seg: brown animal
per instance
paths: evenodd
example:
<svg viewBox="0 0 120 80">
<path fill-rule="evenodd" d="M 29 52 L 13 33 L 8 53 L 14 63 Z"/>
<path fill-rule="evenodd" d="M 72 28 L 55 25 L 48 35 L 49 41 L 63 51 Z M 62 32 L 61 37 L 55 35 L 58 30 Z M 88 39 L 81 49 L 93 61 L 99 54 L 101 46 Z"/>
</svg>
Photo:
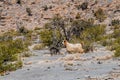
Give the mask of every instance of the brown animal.
<svg viewBox="0 0 120 80">
<path fill-rule="evenodd" d="M 64 44 L 66 48 L 69 53 L 73 52 L 76 53 L 83 53 L 84 51 L 83 47 L 82 49 L 82 44 L 80 43 L 73 44 L 68 42 L 67 40 L 64 40 L 63 43 Z"/>
</svg>

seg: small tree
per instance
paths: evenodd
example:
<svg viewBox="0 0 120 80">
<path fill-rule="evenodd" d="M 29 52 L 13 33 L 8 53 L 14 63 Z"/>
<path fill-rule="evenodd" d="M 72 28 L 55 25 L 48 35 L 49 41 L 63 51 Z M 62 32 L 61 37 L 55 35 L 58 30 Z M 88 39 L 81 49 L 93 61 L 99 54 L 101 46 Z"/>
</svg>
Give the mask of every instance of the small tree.
<svg viewBox="0 0 120 80">
<path fill-rule="evenodd" d="M 59 53 L 60 48 L 62 47 L 62 43 L 64 36 L 65 36 L 67 40 L 67 36 L 65 27 L 64 23 L 65 25 L 64 20 L 59 16 L 58 15 L 54 16 L 54 17 L 51 21 L 51 22 L 46 24 L 45 27 L 45 29 L 41 32 L 43 33 L 40 33 L 41 38 L 44 43 L 48 45 L 46 46 L 49 46 L 51 53 L 52 54 L 50 55 Z"/>
</svg>

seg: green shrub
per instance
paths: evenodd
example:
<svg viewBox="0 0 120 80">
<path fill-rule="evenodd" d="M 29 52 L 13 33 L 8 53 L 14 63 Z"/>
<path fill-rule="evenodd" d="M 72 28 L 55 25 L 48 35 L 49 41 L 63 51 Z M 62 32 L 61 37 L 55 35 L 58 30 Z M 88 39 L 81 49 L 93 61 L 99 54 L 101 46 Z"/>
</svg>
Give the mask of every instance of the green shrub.
<svg viewBox="0 0 120 80">
<path fill-rule="evenodd" d="M 41 31 L 40 34 L 40 38 L 45 45 L 50 46 L 48 45 L 52 44 L 52 31 L 47 29 L 45 29 Z"/>
<path fill-rule="evenodd" d="M 69 31 L 70 31 L 70 34 L 69 35 L 73 36 L 80 37 L 80 36 L 82 32 L 83 31 L 88 28 L 93 26 L 93 23 L 91 21 L 79 20 L 75 20 L 71 23 L 71 27 Z"/>
<path fill-rule="evenodd" d="M 114 43 L 110 46 L 108 46 L 109 48 L 108 49 L 112 51 L 116 50 L 119 46 L 119 44 L 118 43 Z"/>
<path fill-rule="evenodd" d="M 21 52 L 22 54 L 23 52 L 28 50 L 28 47 L 31 43 L 31 37 L 32 31 L 29 31 L 23 27 L 21 28 L 20 28 L 19 32 L 17 32 L 13 30 L 11 30 L 7 32 L 0 35 L 0 73 L 4 73 L 3 72 L 15 70 L 21 67 L 22 67 L 22 61 L 19 61 L 21 57 L 20 56 Z M 19 39 L 20 38 L 13 40 L 14 35 L 15 36 L 21 36 L 19 35 L 23 35 L 25 36 L 25 40 Z M 28 57 L 28 54 L 24 54 L 27 55 Z"/>
<path fill-rule="evenodd" d="M 120 57 L 120 46 L 116 48 L 114 55 L 116 57 Z"/>
<path fill-rule="evenodd" d="M 80 39 L 89 40 L 92 41 L 90 40 L 95 41 L 100 41 L 100 40 L 103 36 L 105 32 L 105 26 L 103 25 L 99 25 L 97 26 L 91 27 L 84 30 L 81 35 L 80 37 L 82 38 Z"/>
<path fill-rule="evenodd" d="M 112 34 L 113 38 L 117 38 L 120 37 L 120 30 L 118 29 L 114 30 L 114 32 Z"/>
<path fill-rule="evenodd" d="M 74 30 L 75 30 L 77 26 L 79 29 L 80 26 L 85 28 L 81 31 L 79 36 L 77 38 L 76 35 L 72 35 L 72 39 L 71 42 L 73 43 L 77 43 L 75 42 L 82 43 L 80 42 L 84 43 L 83 46 L 83 47 L 85 51 L 85 52 L 92 51 L 93 51 L 94 47 L 93 43 L 98 41 L 102 41 L 101 40 L 105 42 L 103 44 L 105 45 L 108 43 L 105 44 L 106 38 L 107 40 L 108 36 L 106 37 L 104 37 L 105 31 L 105 26 L 103 25 L 94 25 L 93 27 L 92 22 L 90 27 L 87 22 L 87 24 L 82 23 L 84 24 L 80 23 L 85 26 L 81 26 L 79 22 L 75 22 L 73 26 L 76 26 Z M 77 32 L 77 31 L 78 30 L 74 31 Z"/>
<path fill-rule="evenodd" d="M 113 45 L 113 43 L 114 41 L 106 39 L 102 40 L 99 42 L 104 46 L 109 46 Z"/>
<path fill-rule="evenodd" d="M 17 69 L 19 67 L 17 63 L 15 64 L 7 64 L 13 62 L 20 60 L 18 58 L 18 57 L 20 54 L 18 53 L 23 53 L 21 52 L 25 51 L 25 47 L 22 41 L 23 40 L 18 39 L 16 40 L 2 41 L 0 44 L 0 73 L 6 71 Z"/>
<path fill-rule="evenodd" d="M 28 51 L 26 51 L 22 53 L 22 57 L 28 57 L 32 56 L 32 53 Z"/>
<path fill-rule="evenodd" d="M 41 30 L 41 28 L 39 27 L 35 27 L 34 30 Z"/>
<path fill-rule="evenodd" d="M 45 46 L 49 46 L 53 43 L 53 39 L 54 33 L 53 33 L 55 30 L 53 31 L 54 30 L 44 29 L 40 32 L 40 38 L 42 41 L 44 45 Z M 60 36 L 60 31 L 58 30 L 57 29 L 56 32 L 55 36 L 56 34 L 56 39 L 58 39 L 58 41 L 61 37 Z"/>
<path fill-rule="evenodd" d="M 33 50 L 40 50 L 44 48 L 45 47 L 44 44 L 38 44 L 34 46 Z"/>
<path fill-rule="evenodd" d="M 112 26 L 120 25 L 120 20 L 112 20 L 111 24 L 112 22 Z"/>
</svg>

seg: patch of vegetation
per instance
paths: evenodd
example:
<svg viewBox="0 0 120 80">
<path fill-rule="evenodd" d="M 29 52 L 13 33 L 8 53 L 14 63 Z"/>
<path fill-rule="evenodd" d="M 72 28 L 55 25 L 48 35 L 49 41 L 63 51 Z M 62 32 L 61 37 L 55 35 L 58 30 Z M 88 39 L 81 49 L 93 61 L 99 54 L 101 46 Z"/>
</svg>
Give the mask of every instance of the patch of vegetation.
<svg viewBox="0 0 120 80">
<path fill-rule="evenodd" d="M 114 55 L 116 57 L 120 57 L 120 46 L 116 48 Z"/>
<path fill-rule="evenodd" d="M 112 35 L 114 37 L 112 38 L 116 38 L 120 37 L 120 30 L 119 29 L 115 29 Z"/>
<path fill-rule="evenodd" d="M 45 29 L 41 31 L 40 34 L 40 38 L 42 41 L 46 46 L 50 46 L 52 43 L 52 31 L 47 29 Z"/>
<path fill-rule="evenodd" d="M 39 27 L 35 27 L 34 31 L 35 30 L 41 30 L 41 28 Z"/>
<path fill-rule="evenodd" d="M 101 42 L 103 46 L 107 46 L 108 49 L 112 51 L 114 51 L 114 55 L 115 57 L 119 57 L 120 55 L 120 51 L 119 53 L 120 49 L 119 51 L 120 47 L 120 36 L 119 32 L 120 30 L 119 29 L 115 29 L 113 33 L 108 35 L 107 36 L 102 38 L 100 42 L 100 44 Z"/>
<path fill-rule="evenodd" d="M 14 61 L 18 61 L 18 57 L 20 54 L 20 53 L 24 51 L 24 43 L 23 45 L 21 40 L 16 40 L 14 41 L 9 41 L 5 42 L 7 41 L 0 43 L 0 63 L 1 67 L 0 65 L 0 71 L 8 70 L 12 70 L 10 68 L 12 67 L 6 67 L 10 65 L 6 63 L 10 63 Z"/>
<path fill-rule="evenodd" d="M 22 53 L 22 57 L 28 57 L 32 56 L 32 53 L 30 51 L 26 51 Z"/>
<path fill-rule="evenodd" d="M 103 22 L 106 18 L 105 11 L 104 13 L 103 9 L 99 8 L 94 14 L 95 17 L 101 22 Z"/>
<path fill-rule="evenodd" d="M 28 49 L 28 45 L 26 40 L 22 41 L 24 40 L 18 38 L 18 39 L 13 40 L 13 38 L 15 35 L 16 37 L 16 32 L 5 32 L 7 33 L 2 34 L 0 37 L 1 37 L 0 40 L 0 73 L 4 73 L 3 72 L 15 70 L 21 67 L 22 67 L 22 65 L 21 56 L 20 56 L 22 52 L 29 50 Z M 15 33 L 14 35 L 13 33 L 14 33 Z"/>
<path fill-rule="evenodd" d="M 44 44 L 38 44 L 34 46 L 33 50 L 40 50 L 44 48 L 45 47 Z"/>
<path fill-rule="evenodd" d="M 110 35 L 106 35 L 102 37 L 101 36 L 100 44 L 102 44 L 104 46 L 109 46 L 113 45 L 114 40 L 111 39 L 112 37 L 111 33 Z"/>
<path fill-rule="evenodd" d="M 120 20 L 112 20 L 112 26 L 120 25 Z"/>
<path fill-rule="evenodd" d="M 1 76 L 4 76 L 6 71 L 14 71 L 22 67 L 23 65 L 22 61 L 16 61 L 18 62 L 6 64 L 0 65 L 0 72 Z"/>
<path fill-rule="evenodd" d="M 69 29 L 71 37 L 73 35 L 77 36 L 75 37 L 80 37 L 81 32 L 87 28 L 92 27 L 93 26 L 93 22 L 89 21 L 81 20 L 74 20 L 71 25 L 71 28 Z"/>
<path fill-rule="evenodd" d="M 80 37 L 81 41 L 85 42 L 84 43 L 84 48 L 86 53 L 87 52 L 90 50 L 92 51 L 94 47 L 93 48 L 93 43 L 99 41 L 100 41 L 103 36 L 105 32 L 105 26 L 103 25 L 104 26 L 100 25 L 96 25 L 98 26 L 89 27 L 91 28 L 86 28 L 82 33 Z"/>
<path fill-rule="evenodd" d="M 72 38 L 71 42 L 75 43 L 74 42 L 82 43 L 83 45 L 83 49 L 84 47 L 85 52 L 92 51 L 93 51 L 94 48 L 93 43 L 99 41 L 103 38 L 103 36 L 105 33 L 105 26 L 103 25 L 97 25 L 95 26 L 96 25 L 93 26 L 89 27 L 91 26 L 84 28 L 84 29 L 79 36 L 80 37 L 75 37 L 77 36 L 73 35 Z"/>
</svg>

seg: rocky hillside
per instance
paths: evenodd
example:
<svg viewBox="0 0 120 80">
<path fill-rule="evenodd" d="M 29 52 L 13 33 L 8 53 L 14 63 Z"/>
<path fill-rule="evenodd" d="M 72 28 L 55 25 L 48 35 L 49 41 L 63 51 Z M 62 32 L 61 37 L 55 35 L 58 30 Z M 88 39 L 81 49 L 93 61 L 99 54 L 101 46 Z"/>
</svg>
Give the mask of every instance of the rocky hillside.
<svg viewBox="0 0 120 80">
<path fill-rule="evenodd" d="M 29 29 L 34 29 L 36 27 L 43 27 L 43 25 L 51 19 L 54 15 L 58 15 L 58 14 L 64 18 L 76 18 L 77 15 L 81 15 L 79 17 L 82 19 L 88 19 L 93 18 L 95 24 L 99 24 L 100 23 L 110 25 L 112 20 L 115 19 L 119 19 L 120 21 L 120 0 L 0 0 L 0 32 L 3 32 L 10 29 L 19 29 L 19 27 L 23 27 L 23 26 Z M 97 20 L 94 14 L 100 7 L 104 12 L 106 16 L 105 20 L 101 22 Z"/>
</svg>

